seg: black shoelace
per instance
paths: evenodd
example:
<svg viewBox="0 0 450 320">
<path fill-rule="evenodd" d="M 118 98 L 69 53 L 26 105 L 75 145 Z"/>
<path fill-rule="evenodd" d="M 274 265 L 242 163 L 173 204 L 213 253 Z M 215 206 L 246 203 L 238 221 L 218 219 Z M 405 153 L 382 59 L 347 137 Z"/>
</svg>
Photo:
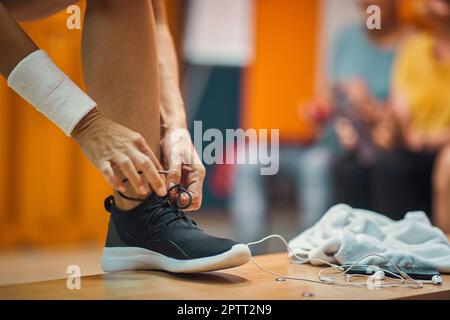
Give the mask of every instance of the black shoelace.
<svg viewBox="0 0 450 320">
<path fill-rule="evenodd" d="M 146 199 L 139 198 L 128 196 L 119 191 L 117 191 L 120 196 L 127 200 L 141 202 L 147 205 L 145 209 L 147 213 L 152 213 L 146 221 L 144 228 L 147 231 L 149 227 L 156 228 L 162 225 L 168 225 L 177 220 L 184 220 L 192 225 L 197 226 L 196 222 L 186 216 L 186 214 L 182 211 L 190 206 L 192 202 L 192 195 L 186 188 L 179 184 L 176 184 L 168 189 L 167 195 L 164 197 L 157 197 L 157 200 L 152 200 L 151 202 Z M 174 189 L 177 194 L 176 201 L 174 204 L 170 199 L 169 195 Z M 188 198 L 187 204 L 183 206 L 181 203 L 182 194 L 186 194 Z M 170 214 L 173 216 L 168 219 L 162 219 Z M 121 181 L 124 183 L 128 182 L 128 178 Z"/>
<path fill-rule="evenodd" d="M 173 222 L 179 220 L 184 220 L 192 226 L 197 226 L 196 222 L 191 219 L 179 208 L 165 198 L 159 198 L 159 201 L 155 202 L 149 203 L 145 209 L 147 213 L 150 213 L 148 218 L 145 223 L 144 228 L 146 230 L 150 230 L 150 228 L 154 230 L 164 225 L 167 226 Z"/>
<path fill-rule="evenodd" d="M 183 210 L 189 207 L 192 203 L 192 196 L 190 192 L 186 188 L 179 184 L 177 184 L 168 189 L 167 196 L 161 198 L 163 199 L 177 207 L 178 209 Z M 119 195 L 125 199 L 132 201 L 142 202 L 146 202 L 146 199 L 132 197 L 126 195 L 119 191 L 117 191 Z M 169 194 L 175 189 L 177 194 L 176 203 L 172 203 L 170 199 Z M 183 206 L 181 203 L 182 194 L 187 194 L 188 200 L 187 204 Z M 129 179 L 125 179 L 121 181 L 125 184 L 128 180 Z"/>
</svg>

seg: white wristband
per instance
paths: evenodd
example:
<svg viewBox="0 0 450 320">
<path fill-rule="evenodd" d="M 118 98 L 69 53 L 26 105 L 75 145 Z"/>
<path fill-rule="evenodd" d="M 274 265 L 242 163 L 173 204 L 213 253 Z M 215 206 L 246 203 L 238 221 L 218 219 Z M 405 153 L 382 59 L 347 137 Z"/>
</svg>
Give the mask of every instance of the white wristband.
<svg viewBox="0 0 450 320">
<path fill-rule="evenodd" d="M 64 131 L 66 135 L 70 136 L 74 128 L 82 118 L 94 108 L 96 107 L 96 103 L 72 81 L 54 64 L 45 51 L 41 50 L 37 50 L 26 57 L 17 65 L 8 77 L 8 86 L 11 88 Z"/>
</svg>

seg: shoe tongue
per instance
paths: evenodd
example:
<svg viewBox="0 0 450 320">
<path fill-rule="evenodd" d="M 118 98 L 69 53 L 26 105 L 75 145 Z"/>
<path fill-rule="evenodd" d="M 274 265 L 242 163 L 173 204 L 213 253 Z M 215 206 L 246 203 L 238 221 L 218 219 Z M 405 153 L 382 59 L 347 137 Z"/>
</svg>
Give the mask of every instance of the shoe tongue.
<svg viewBox="0 0 450 320">
<path fill-rule="evenodd" d="M 182 225 L 189 226 L 195 225 L 192 220 L 185 216 L 184 212 L 175 205 L 167 200 L 167 198 L 159 198 L 155 203 L 155 205 L 149 204 L 146 206 L 148 214 L 156 214 L 156 220 L 163 223 L 169 221 L 169 220 L 176 221 Z M 180 217 L 180 219 L 172 220 L 176 216 Z"/>
<path fill-rule="evenodd" d="M 143 219 L 150 214 L 156 214 L 160 217 L 156 219 L 162 222 L 167 221 L 174 217 L 175 215 L 179 215 L 177 206 L 176 206 L 168 201 L 167 197 L 160 197 L 152 192 L 147 198 L 143 199 L 141 203 L 134 208 L 129 210 L 122 210 L 115 205 L 113 196 L 109 197 L 105 200 L 105 207 L 107 207 L 107 210 L 116 216 L 121 216 L 125 218 L 130 218 L 139 216 Z M 182 225 L 191 226 L 196 224 L 190 219 L 182 219 L 177 221 L 182 222 Z"/>
<path fill-rule="evenodd" d="M 132 209 L 128 210 L 122 210 L 116 206 L 112 197 L 112 203 L 111 201 L 108 197 L 105 201 L 105 204 L 109 199 L 110 203 L 109 206 L 110 207 L 106 209 L 112 213 L 121 214 L 123 213 L 126 214 L 140 213 L 144 212 L 146 208 L 150 205 L 155 205 L 162 202 L 167 201 L 165 197 L 160 197 L 154 193 L 152 193 L 144 199 L 142 199 L 142 202 Z"/>
</svg>

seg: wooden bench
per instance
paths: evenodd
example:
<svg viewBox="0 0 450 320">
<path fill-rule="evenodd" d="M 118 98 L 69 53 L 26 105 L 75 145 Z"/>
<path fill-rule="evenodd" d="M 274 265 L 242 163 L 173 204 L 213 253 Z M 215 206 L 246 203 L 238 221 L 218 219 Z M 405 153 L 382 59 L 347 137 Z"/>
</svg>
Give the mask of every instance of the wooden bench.
<svg viewBox="0 0 450 320">
<path fill-rule="evenodd" d="M 444 283 L 440 286 L 428 284 L 422 289 L 394 288 L 380 289 L 354 288 L 291 280 L 283 281 L 276 281 L 276 277 L 260 270 L 252 262 L 240 267 L 213 273 L 182 275 L 151 271 L 130 272 L 87 276 L 81 278 L 81 289 L 68 290 L 66 286 L 66 279 L 38 282 L 0 287 L 0 299 L 219 299 L 363 299 L 450 299 L 450 275 L 443 275 Z M 280 253 L 255 257 L 257 261 L 271 270 L 284 274 L 296 275 L 317 280 L 320 268 L 309 265 L 299 265 L 289 264 L 287 254 Z"/>
</svg>

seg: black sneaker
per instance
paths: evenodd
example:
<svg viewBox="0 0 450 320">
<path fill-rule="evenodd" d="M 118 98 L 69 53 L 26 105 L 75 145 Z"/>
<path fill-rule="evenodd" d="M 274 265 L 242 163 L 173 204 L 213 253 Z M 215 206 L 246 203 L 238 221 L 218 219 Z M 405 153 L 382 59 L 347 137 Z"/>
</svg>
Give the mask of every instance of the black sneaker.
<svg viewBox="0 0 450 320">
<path fill-rule="evenodd" d="M 131 270 L 163 270 L 178 273 L 200 272 L 224 269 L 238 266 L 247 263 L 250 258 L 250 251 L 247 246 L 231 240 L 218 238 L 209 235 L 197 227 L 195 222 L 187 217 L 182 210 L 168 201 L 167 197 L 162 198 L 152 194 L 134 209 L 127 211 L 118 209 L 112 196 L 105 199 L 105 207 L 111 214 L 105 248 L 102 255 L 102 267 L 105 272 L 113 272 Z"/>
</svg>

